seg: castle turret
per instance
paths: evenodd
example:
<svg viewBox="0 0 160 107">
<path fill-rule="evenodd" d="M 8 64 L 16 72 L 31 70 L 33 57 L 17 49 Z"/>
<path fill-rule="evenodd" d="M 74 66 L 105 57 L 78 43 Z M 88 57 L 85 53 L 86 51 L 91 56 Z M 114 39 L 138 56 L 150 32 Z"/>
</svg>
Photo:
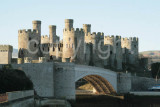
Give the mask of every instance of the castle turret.
<svg viewBox="0 0 160 107">
<path fill-rule="evenodd" d="M 115 55 L 116 55 L 114 63 L 115 63 L 116 67 L 116 69 L 121 70 L 122 68 L 122 57 L 123 59 L 122 54 L 121 41 L 121 36 L 116 36 L 115 38 L 114 45 L 115 51 Z"/>
<path fill-rule="evenodd" d="M 70 31 L 73 27 L 73 19 L 65 19 L 65 29 Z"/>
<path fill-rule="evenodd" d="M 86 35 L 87 33 L 87 36 L 90 31 L 91 33 L 91 24 L 83 24 L 83 28 Z"/>
<path fill-rule="evenodd" d="M 71 60 L 74 60 L 74 56 L 75 44 L 75 32 L 73 26 L 73 19 L 66 19 L 65 22 L 65 27 L 63 31 L 63 58 L 71 58 Z"/>
<path fill-rule="evenodd" d="M 57 38 L 56 31 L 56 26 L 54 25 L 50 25 L 49 28 L 49 36 L 50 44 L 56 43 Z"/>
<path fill-rule="evenodd" d="M 41 42 L 41 21 L 34 21 L 32 22 L 33 24 L 33 30 L 29 29 L 25 30 L 27 29 L 19 30 L 18 33 L 18 46 L 19 54 L 19 58 L 30 57 L 32 57 L 34 59 L 38 59 L 38 57 L 40 53 L 39 49 L 39 45 Z"/>
<path fill-rule="evenodd" d="M 130 50 L 129 63 L 132 64 L 136 65 L 138 62 L 138 53 L 139 55 L 138 50 L 138 38 L 134 37 L 132 37 L 134 38 L 130 37 Z"/>
<path fill-rule="evenodd" d="M 121 39 L 122 43 L 123 55 L 123 60 L 125 63 L 134 64 L 134 65 L 138 63 L 138 38 L 134 37 L 133 38 L 131 37 L 129 38 L 123 38 Z"/>
<path fill-rule="evenodd" d="M 77 28 L 75 32 L 75 37 L 76 41 L 75 39 L 76 54 L 76 63 L 80 64 L 84 64 L 86 62 L 85 57 L 84 44 L 84 31 L 81 27 L 80 29 Z"/>
<path fill-rule="evenodd" d="M 37 30 L 40 37 L 41 35 L 41 21 L 35 20 L 36 21 L 32 21 L 33 26 L 33 30 Z"/>
</svg>

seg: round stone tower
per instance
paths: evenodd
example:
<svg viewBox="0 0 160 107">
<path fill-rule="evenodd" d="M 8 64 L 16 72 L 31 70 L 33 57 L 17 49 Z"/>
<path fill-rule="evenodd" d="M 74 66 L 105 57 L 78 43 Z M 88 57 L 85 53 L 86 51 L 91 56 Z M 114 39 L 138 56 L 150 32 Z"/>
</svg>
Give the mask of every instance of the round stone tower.
<svg viewBox="0 0 160 107">
<path fill-rule="evenodd" d="M 65 22 L 65 27 L 63 31 L 63 59 L 67 58 L 71 58 L 71 63 L 75 58 L 74 54 L 75 46 L 75 32 L 73 26 L 73 19 L 66 19 Z"/>
<path fill-rule="evenodd" d="M 65 29 L 70 31 L 73 27 L 73 19 L 65 19 Z"/>
<path fill-rule="evenodd" d="M 56 35 L 56 26 L 54 25 L 50 25 L 49 28 L 49 36 L 50 44 L 56 43 L 56 38 L 57 40 Z"/>
<path fill-rule="evenodd" d="M 41 21 L 37 20 L 33 20 L 35 21 L 32 21 L 33 26 L 33 30 L 37 30 L 40 37 L 41 35 Z"/>
</svg>

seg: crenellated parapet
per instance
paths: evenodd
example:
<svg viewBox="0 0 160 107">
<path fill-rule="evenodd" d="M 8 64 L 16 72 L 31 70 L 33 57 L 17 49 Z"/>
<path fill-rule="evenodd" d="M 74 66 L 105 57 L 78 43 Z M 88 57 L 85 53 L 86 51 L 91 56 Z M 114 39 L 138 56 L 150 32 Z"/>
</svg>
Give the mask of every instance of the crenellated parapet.
<svg viewBox="0 0 160 107">
<path fill-rule="evenodd" d="M 39 57 L 39 63 L 43 63 L 46 62 L 46 57 Z"/>
<path fill-rule="evenodd" d="M 130 39 L 129 37 L 130 41 L 134 42 L 138 42 L 138 37 L 130 37 Z"/>
<path fill-rule="evenodd" d="M 38 30 L 24 29 L 18 31 L 18 36 L 20 40 L 25 39 L 27 42 L 27 39 L 30 40 L 34 38 L 39 38 L 38 34 L 39 36 Z"/>
<path fill-rule="evenodd" d="M 24 63 L 32 63 L 32 58 L 30 57 L 24 57 Z"/>
<path fill-rule="evenodd" d="M 10 45 L 0 45 L 0 52 L 12 52 L 13 51 L 13 47 Z"/>
<path fill-rule="evenodd" d="M 30 33 L 28 34 L 33 33 L 38 33 L 38 30 L 32 29 L 34 30 L 30 29 L 20 29 L 19 31 L 18 29 L 18 34 L 21 34 Z"/>
<path fill-rule="evenodd" d="M 98 32 L 94 34 L 96 34 L 96 40 L 98 41 L 104 39 L 104 33 L 102 32 Z"/>
<path fill-rule="evenodd" d="M 50 43 L 50 39 L 49 39 L 48 35 L 42 35 L 41 38 L 41 44 Z"/>
<path fill-rule="evenodd" d="M 109 45 L 113 46 L 114 42 L 114 36 L 112 34 L 111 36 L 109 35 L 105 36 L 104 37 L 104 45 Z"/>
<path fill-rule="evenodd" d="M 131 37 L 127 38 L 126 36 L 126 38 L 122 38 L 121 40 L 122 44 L 122 48 L 126 48 L 130 50 L 132 47 L 131 46 L 133 45 L 138 45 L 138 38 L 136 37 Z M 137 46 L 135 46 L 135 47 L 136 47 Z"/>
<path fill-rule="evenodd" d="M 79 35 L 84 34 L 84 30 L 81 28 L 76 28 L 75 33 L 76 35 L 79 34 L 77 35 L 81 34 Z"/>
</svg>

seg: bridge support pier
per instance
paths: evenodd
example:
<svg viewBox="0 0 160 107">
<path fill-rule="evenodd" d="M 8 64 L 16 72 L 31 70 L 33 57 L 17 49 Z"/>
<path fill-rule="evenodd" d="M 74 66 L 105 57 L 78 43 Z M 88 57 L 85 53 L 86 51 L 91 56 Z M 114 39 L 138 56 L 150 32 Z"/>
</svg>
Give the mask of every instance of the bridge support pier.
<svg viewBox="0 0 160 107">
<path fill-rule="evenodd" d="M 55 70 L 54 74 L 55 72 L 54 79 L 54 94 L 56 98 L 69 99 L 75 100 L 76 97 L 75 96 L 76 91 L 75 90 L 75 70 L 74 66 L 75 67 L 73 63 L 55 63 Z"/>
</svg>

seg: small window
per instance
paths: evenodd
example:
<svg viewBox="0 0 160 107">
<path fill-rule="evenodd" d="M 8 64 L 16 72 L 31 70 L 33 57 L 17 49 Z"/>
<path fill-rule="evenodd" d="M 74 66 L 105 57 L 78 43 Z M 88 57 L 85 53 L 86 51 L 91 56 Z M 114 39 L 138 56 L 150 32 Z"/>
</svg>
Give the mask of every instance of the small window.
<svg viewBox="0 0 160 107">
<path fill-rule="evenodd" d="M 72 43 L 72 47 L 73 49 L 73 45 Z"/>
<path fill-rule="evenodd" d="M 55 51 L 55 48 L 53 46 L 53 51 Z"/>
<path fill-rule="evenodd" d="M 69 38 L 69 42 L 71 39 L 72 38 Z"/>
<path fill-rule="evenodd" d="M 136 48 L 136 45 L 133 46 Z"/>
<path fill-rule="evenodd" d="M 116 43 L 116 46 L 118 46 L 118 43 Z"/>
<path fill-rule="evenodd" d="M 68 44 L 66 44 L 66 48 L 68 48 Z"/>
<path fill-rule="evenodd" d="M 44 52 L 44 48 L 43 46 L 43 50 Z"/>
<path fill-rule="evenodd" d="M 36 43 L 35 42 L 34 47 L 36 47 Z"/>
<path fill-rule="evenodd" d="M 29 40 L 31 40 L 31 37 L 29 37 Z"/>
<path fill-rule="evenodd" d="M 112 51 L 110 51 L 110 54 L 112 54 Z"/>
</svg>

